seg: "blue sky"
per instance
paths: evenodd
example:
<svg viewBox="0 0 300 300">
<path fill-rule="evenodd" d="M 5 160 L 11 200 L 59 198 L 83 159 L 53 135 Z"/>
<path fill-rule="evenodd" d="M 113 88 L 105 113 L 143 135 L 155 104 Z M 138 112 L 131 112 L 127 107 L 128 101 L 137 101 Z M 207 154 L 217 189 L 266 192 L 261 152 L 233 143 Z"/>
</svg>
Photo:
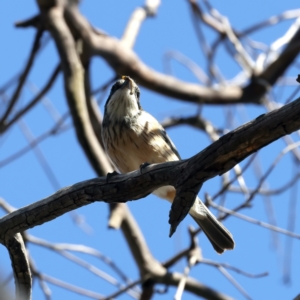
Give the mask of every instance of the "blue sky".
<svg viewBox="0 0 300 300">
<path fill-rule="evenodd" d="M 227 263 L 253 274 L 269 271 L 269 277 L 252 279 L 229 271 L 253 299 L 291 299 L 300 293 L 297 282 L 300 275 L 299 240 L 292 240 L 292 258 L 291 281 L 286 285 L 283 281 L 283 270 L 286 265 L 286 236 L 276 234 L 277 245 L 268 230 L 232 217 L 224 222 L 234 235 L 236 243 L 236 249 L 220 256 L 215 253 L 202 233 L 199 238 L 204 258 Z M 73 128 L 61 134 L 48 138 L 39 146 L 58 183 L 52 185 L 32 150 L 11 163 L 0 168 L 0 196 L 17 208 L 27 205 L 50 195 L 59 188 L 96 177 L 78 143 Z M 205 69 L 205 60 L 196 38 L 187 1 L 163 1 L 156 17 L 148 20 L 143 24 L 134 49 L 140 58 L 155 70 L 165 73 L 164 56 L 168 51 L 179 51 Z M 108 207 L 103 203 L 96 203 L 76 211 L 93 230 L 89 235 L 73 223 L 70 213 L 51 222 L 30 230 L 31 234 L 54 243 L 84 244 L 95 248 L 112 259 L 133 280 L 138 279 L 138 272 L 121 232 L 107 229 Z M 162 262 L 189 245 L 187 226 L 196 224 L 188 216 L 181 224 L 172 238 L 168 238 L 169 226 L 168 222 L 169 204 L 153 196 L 128 204 L 140 227 L 155 258 Z M 38 9 L 34 1 L 16 1 L 0 2 L 0 29 L 2 34 L 0 86 L 22 69 L 27 59 L 34 36 L 34 29 L 16 29 L 13 24 L 36 14 Z M 49 275 L 101 294 L 107 295 L 116 290 L 112 285 L 50 251 L 30 244 L 29 249 L 39 270 Z M 297 8 L 295 1 L 234 1 L 211 1 L 223 15 L 227 16 L 235 29 L 240 30 L 286 10 Z M 81 4 L 81 11 L 93 25 L 118 38 L 122 35 L 123 29 L 135 7 L 142 5 L 143 1 L 86 1 Z M 44 100 L 23 119 L 35 138 L 54 126 L 53 119 L 44 107 L 50 100 L 60 116 L 67 111 L 66 99 L 62 90 L 62 75 Z M 215 126 L 233 129 L 267 111 L 264 107 L 253 105 L 239 106 L 203 106 L 203 116 L 212 121 Z M 195 114 L 199 106 L 164 97 L 142 88 L 141 93 L 142 106 L 161 121 L 170 116 L 189 116 Z M 286 193 L 266 199 L 258 196 L 253 200 L 253 208 L 241 211 L 247 215 L 268 223 L 266 211 L 272 202 L 278 226 L 286 228 L 289 220 L 289 204 L 292 197 L 300 198 L 296 188 L 294 194 Z M 186 126 L 167 130 L 183 158 L 189 158 L 211 143 L 204 133 Z M 199 264 L 191 271 L 191 275 L 203 283 L 236 299 L 245 299 L 237 289 L 214 268 Z M 42 87 L 59 61 L 54 44 L 50 41 L 38 57 L 28 80 L 38 88 Z M 0 162 L 28 144 L 20 125 L 16 124 L 4 135 L 0 137 Z M 291 178 L 298 167 L 291 155 L 287 155 L 280 162 L 278 166 L 268 179 L 268 186 L 273 189 L 282 185 Z M 95 89 L 115 75 L 102 58 L 94 58 L 92 66 L 92 84 Z M 285 33 L 293 21 L 287 21 L 253 34 L 252 38 L 268 45 Z M 259 151 L 258 157 L 264 173 L 285 146 L 281 140 Z M 240 70 L 239 66 L 221 49 L 217 57 L 218 66 L 227 79 L 233 78 Z M 183 66 L 173 60 L 172 65 L 173 75 L 182 80 L 198 83 L 196 77 Z M 88 299 L 49 284 L 54 299 Z M 221 178 L 215 178 L 204 184 L 199 196 L 203 198 L 206 192 L 213 196 L 221 187 Z M 6 248 L 0 247 L 0 261 L 4 278 L 10 272 L 11 268 Z M 295 85 L 283 89 L 277 86 L 273 92 L 281 103 L 294 91 Z M 85 255 L 78 255 L 117 278 L 107 265 Z M 243 200 L 243 196 L 232 193 L 226 199 L 227 207 L 234 207 Z M 32 98 L 32 92 L 28 83 L 22 94 L 19 108 Z M 247 184 L 251 188 L 256 187 L 253 165 L 245 175 Z M 34 285 L 33 299 L 43 299 L 41 291 L 36 281 Z M 171 299 L 176 289 L 170 288 L 167 295 L 156 295 L 153 299 Z M 182 273 L 186 262 L 182 261 L 171 269 Z M 287 74 L 296 78 L 299 71 L 292 67 Z M 215 36 L 211 30 L 204 30 L 210 42 Z M 193 295 L 185 293 L 183 299 L 197 299 Z M 295 232 L 300 232 L 300 223 L 296 222 Z M 133 299 L 125 294 L 118 299 Z M 99 107 L 103 112 L 104 100 Z M 298 136 L 292 135 L 296 141 Z"/>
</svg>

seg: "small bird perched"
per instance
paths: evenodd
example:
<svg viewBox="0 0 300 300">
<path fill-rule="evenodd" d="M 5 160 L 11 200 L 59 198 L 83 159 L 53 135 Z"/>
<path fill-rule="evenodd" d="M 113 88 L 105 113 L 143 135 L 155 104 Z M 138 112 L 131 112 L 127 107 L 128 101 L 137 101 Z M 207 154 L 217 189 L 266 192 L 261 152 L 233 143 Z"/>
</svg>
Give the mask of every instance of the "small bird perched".
<svg viewBox="0 0 300 300">
<path fill-rule="evenodd" d="M 134 80 L 127 76 L 124 76 L 112 86 L 110 94 L 106 102 L 103 123 L 102 134 L 105 150 L 115 167 L 122 173 L 130 172 L 139 169 L 142 164 L 146 163 L 163 163 L 163 162 L 180 160 L 180 156 L 175 146 L 160 123 L 151 115 L 142 109 L 140 102 L 140 91 Z M 189 213 L 202 229 L 210 241 L 215 250 L 219 253 L 223 253 L 227 249 L 233 249 L 235 244 L 231 234 L 215 217 L 197 196 L 194 203 L 189 212 Z M 165 186 L 157 189 L 153 193 L 161 198 L 165 199 L 172 203 L 175 197 L 176 191 L 173 186 Z"/>
</svg>

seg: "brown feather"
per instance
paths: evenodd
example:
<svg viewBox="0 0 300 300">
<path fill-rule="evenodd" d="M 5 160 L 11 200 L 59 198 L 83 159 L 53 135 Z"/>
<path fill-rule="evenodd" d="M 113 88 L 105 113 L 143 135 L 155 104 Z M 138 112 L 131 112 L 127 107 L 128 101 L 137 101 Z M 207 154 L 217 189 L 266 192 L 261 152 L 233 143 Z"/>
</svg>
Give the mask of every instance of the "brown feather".
<svg viewBox="0 0 300 300">
<path fill-rule="evenodd" d="M 136 170 L 140 167 L 140 165 L 146 162 L 150 163 L 160 163 L 162 162 L 178 160 L 177 156 L 174 152 L 171 145 L 165 142 L 162 138 L 161 132 L 163 129 L 157 120 L 145 112 L 141 113 L 147 114 L 147 118 L 140 117 L 141 120 L 149 120 L 145 123 L 137 122 L 128 126 L 123 126 L 121 132 L 115 132 L 119 130 L 112 130 L 111 127 L 120 128 L 119 124 L 112 124 L 107 128 L 103 127 L 103 138 L 107 153 L 115 166 L 119 169 L 120 172 L 125 173 Z"/>
</svg>

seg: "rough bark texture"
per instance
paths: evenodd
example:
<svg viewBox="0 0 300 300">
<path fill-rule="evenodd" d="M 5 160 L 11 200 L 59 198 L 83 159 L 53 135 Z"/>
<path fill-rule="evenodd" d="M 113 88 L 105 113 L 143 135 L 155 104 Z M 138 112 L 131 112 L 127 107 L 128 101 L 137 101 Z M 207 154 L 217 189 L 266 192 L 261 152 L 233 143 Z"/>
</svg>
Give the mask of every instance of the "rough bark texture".
<svg viewBox="0 0 300 300">
<path fill-rule="evenodd" d="M 21 233 L 16 234 L 5 239 L 5 244 L 8 250 L 10 257 L 11 261 L 15 280 L 16 292 L 16 300 L 27 300 L 31 299 L 31 294 L 32 282 L 31 275 L 28 258 L 27 257 L 27 253 Z"/>
<path fill-rule="evenodd" d="M 173 185 L 183 193 L 189 192 L 190 198 L 182 203 L 181 194 L 177 194 L 170 213 L 170 222 L 173 228 L 177 226 L 187 213 L 186 208 L 194 198 L 196 194 L 194 187 L 215 176 L 220 175 L 228 171 L 236 164 L 273 141 L 300 128 L 300 99 L 297 100 L 279 109 L 263 115 L 227 134 L 193 157 L 187 160 L 151 165 L 145 168 L 142 173 L 138 170 L 124 175 L 116 175 L 107 182 L 107 178 L 97 178 L 82 182 L 61 190 L 49 197 L 9 214 L 0 220 L 0 242 L 4 242 L 5 238 L 51 220 L 67 212 L 95 201 L 114 202 L 124 202 L 141 198 L 147 195 L 158 187 L 169 184 Z"/>
</svg>

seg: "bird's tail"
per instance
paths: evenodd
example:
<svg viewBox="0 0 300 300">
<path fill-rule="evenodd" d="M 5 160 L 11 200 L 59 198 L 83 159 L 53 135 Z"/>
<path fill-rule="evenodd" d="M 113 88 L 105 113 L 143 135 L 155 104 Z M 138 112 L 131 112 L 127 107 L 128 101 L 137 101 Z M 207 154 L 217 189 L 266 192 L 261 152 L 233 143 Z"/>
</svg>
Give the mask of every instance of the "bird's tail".
<svg viewBox="0 0 300 300">
<path fill-rule="evenodd" d="M 189 212 L 198 225 L 199 225 L 210 241 L 214 249 L 220 254 L 226 250 L 233 249 L 235 245 L 232 234 L 227 230 L 223 224 L 218 221 L 215 217 L 207 208 L 198 197 L 197 197 L 192 207 Z"/>
</svg>

